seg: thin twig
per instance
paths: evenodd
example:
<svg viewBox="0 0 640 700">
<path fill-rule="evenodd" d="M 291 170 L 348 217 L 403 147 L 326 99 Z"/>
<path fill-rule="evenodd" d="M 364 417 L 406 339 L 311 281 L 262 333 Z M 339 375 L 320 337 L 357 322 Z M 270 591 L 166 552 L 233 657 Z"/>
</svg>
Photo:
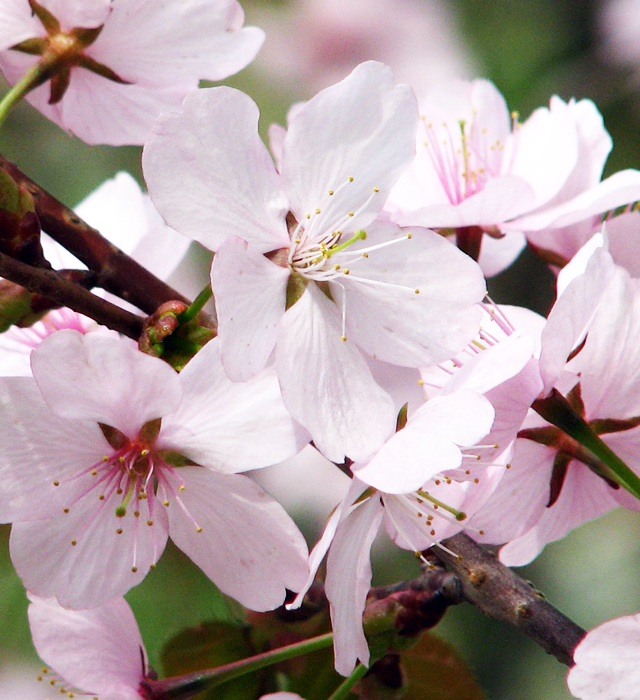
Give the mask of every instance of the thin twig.
<svg viewBox="0 0 640 700">
<path fill-rule="evenodd" d="M 435 546 L 429 551 L 451 571 L 456 574 L 461 584 L 463 597 L 487 615 L 510 624 L 541 646 L 546 651 L 567 666 L 573 666 L 573 653 L 577 645 L 587 632 L 550 604 L 539 591 L 499 561 L 497 557 L 462 532 L 442 542 L 457 557 Z"/>
<path fill-rule="evenodd" d="M 93 294 L 79 285 L 64 278 L 53 270 L 40 269 L 18 261 L 0 252 L 0 276 L 20 285 L 30 291 L 39 294 L 53 301 L 92 318 L 98 322 L 137 341 L 142 331 L 143 318 L 121 308 Z"/>
<path fill-rule="evenodd" d="M 124 299 L 148 314 L 153 314 L 161 304 L 174 299 L 190 304 L 189 300 L 155 276 L 115 246 L 63 204 L 32 180 L 10 161 L 0 155 L 0 167 L 12 176 L 15 181 L 26 185 L 34 199 L 35 209 L 44 231 L 84 263 L 88 268 L 96 273 L 96 285 Z M 200 324 L 215 329 L 215 322 L 201 312 L 198 318 Z"/>
</svg>

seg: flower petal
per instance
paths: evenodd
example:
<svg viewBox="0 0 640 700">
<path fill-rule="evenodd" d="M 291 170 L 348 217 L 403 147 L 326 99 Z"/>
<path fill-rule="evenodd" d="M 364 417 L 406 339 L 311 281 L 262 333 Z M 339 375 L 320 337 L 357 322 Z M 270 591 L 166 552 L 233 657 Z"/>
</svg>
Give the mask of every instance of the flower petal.
<svg viewBox="0 0 640 700">
<path fill-rule="evenodd" d="M 222 361 L 229 377 L 234 381 L 245 381 L 263 369 L 275 345 L 276 339 L 276 327 L 285 310 L 287 285 L 290 274 L 289 270 L 270 261 L 255 248 L 242 239 L 231 235 L 220 247 L 213 261 L 211 276 L 219 326 L 218 331 L 221 344 Z"/>
<path fill-rule="evenodd" d="M 156 358 L 143 354 L 124 341 L 95 334 L 82 335 L 76 331 L 64 330 L 52 334 L 32 352 L 32 366 L 34 377 L 47 403 L 56 414 L 62 417 L 97 421 L 118 429 L 132 439 L 136 438 L 139 430 L 146 422 L 163 416 L 175 409 L 181 401 L 181 389 L 177 373 L 167 364 Z"/>
<path fill-rule="evenodd" d="M 198 467 L 185 467 L 179 470 L 185 489 L 180 492 L 176 478 L 170 479 L 175 495 L 167 498 L 172 502 L 168 510 L 170 534 L 176 545 L 186 553 L 222 591 L 252 610 L 263 611 L 274 609 L 284 602 L 285 589 L 297 591 L 303 586 L 308 574 L 306 544 L 300 532 L 281 506 L 252 481 L 245 476 L 220 474 Z"/>
<path fill-rule="evenodd" d="M 283 404 L 277 379 L 273 368 L 265 370 L 246 383 L 234 383 L 229 380 L 221 364 L 219 342 L 214 339 L 207 344 L 189 363 L 179 376 L 183 388 L 184 398 L 178 409 L 164 419 L 157 445 L 162 448 L 172 448 L 200 464 L 225 473 L 235 473 L 268 466 L 282 461 L 296 454 L 309 440 L 308 434 L 294 422 Z"/>
<path fill-rule="evenodd" d="M 418 120 L 416 98 L 407 84 L 394 87 L 391 70 L 380 63 L 369 61 L 360 65 L 344 80 L 320 92 L 291 117 L 283 148 L 282 168 L 283 184 L 291 202 L 291 208 L 299 222 L 304 223 L 308 236 L 341 229 L 349 233 L 369 224 L 381 209 L 390 189 L 404 169 L 409 166 L 415 154 L 415 136 Z M 314 216 L 306 226 L 306 214 Z"/>
<path fill-rule="evenodd" d="M 369 665 L 369 651 L 362 624 L 362 615 L 371 583 L 371 572 L 370 550 L 379 528 L 383 513 L 380 497 L 376 494 L 357 507 L 342 522 L 334 537 L 327 561 L 327 571 L 325 585 L 326 594 L 329 601 L 334 639 L 335 668 L 337 672 L 345 676 L 349 676 L 358 660 L 365 665 Z"/>
<path fill-rule="evenodd" d="M 342 462 L 345 455 L 358 462 L 366 461 L 393 432 L 396 418 L 392 398 L 376 384 L 364 359 L 353 343 L 341 340 L 342 332 L 337 308 L 314 284 L 310 284 L 301 298 L 287 311 L 282 320 L 276 351 L 276 366 L 285 404 L 293 417 L 309 430 L 316 446 L 329 460 Z"/>
<path fill-rule="evenodd" d="M 285 223 L 285 216 L 288 206 L 280 187 L 280 180 L 272 160 L 257 131 L 258 109 L 251 99 L 239 91 L 225 87 L 192 91 L 185 99 L 180 112 L 165 115 L 158 120 L 143 152 L 143 169 L 152 200 L 168 224 L 183 234 L 198 241 L 211 250 L 217 250 L 226 237 L 239 234 L 262 253 L 288 246 L 290 242 Z"/>
<path fill-rule="evenodd" d="M 119 684 L 133 692 L 139 685 L 144 676 L 145 653 L 140 633 L 131 609 L 124 599 L 120 598 L 90 610 L 73 611 L 61 607 L 55 600 L 29 595 L 30 602 L 28 613 L 33 641 L 38 655 L 70 684 L 91 693 L 103 694 Z M 131 697 L 139 697 L 136 692 Z"/>
<path fill-rule="evenodd" d="M 163 511 L 150 512 L 151 499 L 134 501 L 139 511 L 128 508 L 125 517 L 116 517 L 116 510 L 124 498 L 115 491 L 101 502 L 92 491 L 81 500 L 70 506 L 69 512 L 58 516 L 55 521 L 37 521 L 13 524 L 11 533 L 10 548 L 12 561 L 26 588 L 40 596 L 55 596 L 63 606 L 75 609 L 93 608 L 122 595 L 142 580 L 161 555 L 167 540 L 166 517 Z"/>
</svg>

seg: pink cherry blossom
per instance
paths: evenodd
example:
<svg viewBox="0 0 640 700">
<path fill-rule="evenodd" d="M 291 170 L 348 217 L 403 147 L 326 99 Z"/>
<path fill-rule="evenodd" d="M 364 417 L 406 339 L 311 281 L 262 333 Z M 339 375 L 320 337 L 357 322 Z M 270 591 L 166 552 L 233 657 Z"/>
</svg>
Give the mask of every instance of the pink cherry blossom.
<svg viewBox="0 0 640 700">
<path fill-rule="evenodd" d="M 30 601 L 28 612 L 33 642 L 39 657 L 52 668 L 43 674 L 43 680 L 65 695 L 76 689 L 82 693 L 99 695 L 101 700 L 140 700 L 145 697 L 138 689 L 147 672 L 146 654 L 137 624 L 130 608 L 123 598 L 116 599 L 92 609 L 75 611 L 61 607 L 55 599 L 29 595 Z"/>
<path fill-rule="evenodd" d="M 46 83 L 29 94 L 27 99 L 47 117 L 89 143 L 126 144 L 142 144 L 156 118 L 161 112 L 177 108 L 188 91 L 197 88 L 200 79 L 220 80 L 242 69 L 254 58 L 264 39 L 262 31 L 256 28 L 242 28 L 244 16 L 240 5 L 234 0 L 193 0 L 156 3 L 145 0 L 120 0 L 114 3 L 104 0 L 80 3 L 69 0 L 42 0 L 41 5 L 55 16 L 59 24 L 57 31 L 48 32 L 26 0 L 1 0 L 0 5 L 0 67 L 8 80 L 14 84 L 39 58 L 20 51 L 22 42 L 36 39 L 67 44 L 74 41 L 74 28 L 101 29 L 98 36 L 87 45 L 76 47 L 77 61 L 71 64 L 68 87 L 60 99 Z"/>
<path fill-rule="evenodd" d="M 611 140 L 593 103 L 587 100 L 566 102 L 553 96 L 549 108 L 539 108 L 525 121 L 519 124 L 517 115 L 510 115 L 504 100 L 493 84 L 485 80 L 469 82 L 451 82 L 432 91 L 420 105 L 422 118 L 418 136 L 418 150 L 415 163 L 402 177 L 392 192 L 387 206 L 399 224 L 458 230 L 473 227 L 499 238 L 506 234 L 505 240 L 485 241 L 490 246 L 478 260 L 487 275 L 495 274 L 512 262 L 526 243 L 522 232 L 564 226 L 586 220 L 597 214 L 640 198 L 640 172 L 628 169 L 600 182 L 602 170 L 611 146 Z"/>
<path fill-rule="evenodd" d="M 10 545 L 13 563 L 28 589 L 42 596 L 56 596 L 65 607 L 89 608 L 122 594 L 142 580 L 161 555 L 168 536 L 224 591 L 254 610 L 271 609 L 283 602 L 285 587 L 295 591 L 306 580 L 306 544 L 296 527 L 280 506 L 241 472 L 276 463 L 296 453 L 305 441 L 281 404 L 275 375 L 267 370 L 247 384 L 231 384 L 222 370 L 217 342 L 211 341 L 178 376 L 167 364 L 112 338 L 63 330 L 51 336 L 32 353 L 33 378 L 4 378 L 0 383 L 4 407 L 0 420 L 6 444 L 0 464 L 2 479 L 0 510 L 4 522 L 13 522 Z"/>
<path fill-rule="evenodd" d="M 640 613 L 608 621 L 590 631 L 577 646 L 574 653 L 574 665 L 569 672 L 567 681 L 570 693 L 581 700 L 637 700 L 640 683 Z"/>
<path fill-rule="evenodd" d="M 233 381 L 244 381 L 266 365 L 273 351 L 284 400 L 293 417 L 310 430 L 316 446 L 330 459 L 341 462 L 345 454 L 357 460 L 367 459 L 392 431 L 395 420 L 391 399 L 374 381 L 362 353 L 393 363 L 415 367 L 448 358 L 470 341 L 477 329 L 479 311 L 472 306 L 485 295 L 481 271 L 434 233 L 423 230 L 400 230 L 397 226 L 374 221 L 391 186 L 413 157 L 416 120 L 415 98 L 406 85 L 394 86 L 389 69 L 372 61 L 359 66 L 347 79 L 320 93 L 293 114 L 282 147 L 280 173 L 257 134 L 257 109 L 247 96 L 224 87 L 192 94 L 184 103 L 183 112 L 161 118 L 142 156 L 152 198 L 170 225 L 216 251 L 212 270 L 223 362 Z"/>
</svg>

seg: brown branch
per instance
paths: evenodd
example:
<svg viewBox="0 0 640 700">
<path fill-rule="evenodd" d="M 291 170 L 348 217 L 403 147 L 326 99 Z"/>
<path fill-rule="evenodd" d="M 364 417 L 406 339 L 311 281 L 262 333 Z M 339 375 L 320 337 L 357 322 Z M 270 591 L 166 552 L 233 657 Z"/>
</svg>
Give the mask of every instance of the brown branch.
<svg viewBox="0 0 640 700">
<path fill-rule="evenodd" d="M 7 255 L 0 253 L 0 276 L 22 286 L 28 290 L 92 318 L 98 322 L 137 341 L 142 331 L 144 319 L 109 302 L 93 294 L 79 285 L 64 278 L 53 270 L 36 268 L 16 260 Z"/>
<path fill-rule="evenodd" d="M 573 666 L 573 653 L 577 645 L 586 633 L 584 630 L 546 601 L 543 595 L 509 568 L 500 563 L 497 557 L 463 533 L 443 541 L 444 545 L 458 556 L 454 556 L 435 546 L 429 552 L 449 570 L 456 574 L 461 584 L 463 598 L 477 607 L 486 615 L 510 624 L 541 646 L 546 652 L 554 656 L 562 663 L 568 666 Z"/>
<path fill-rule="evenodd" d="M 0 167 L 12 176 L 17 183 L 26 185 L 34 200 L 36 211 L 43 229 L 54 239 L 96 273 L 96 285 L 129 302 L 148 314 L 154 313 L 159 306 L 168 301 L 177 300 L 189 304 L 189 300 L 173 289 L 111 243 L 98 232 L 83 221 L 72 211 L 23 173 L 15 164 L 0 155 Z M 200 324 L 215 329 L 215 322 L 202 313 L 198 316 Z"/>
</svg>

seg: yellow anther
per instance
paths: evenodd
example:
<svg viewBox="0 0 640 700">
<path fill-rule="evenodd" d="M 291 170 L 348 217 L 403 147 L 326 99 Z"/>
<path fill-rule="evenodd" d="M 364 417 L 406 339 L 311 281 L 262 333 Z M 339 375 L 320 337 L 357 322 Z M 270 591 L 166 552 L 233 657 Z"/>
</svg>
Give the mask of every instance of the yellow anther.
<svg viewBox="0 0 640 700">
<path fill-rule="evenodd" d="M 144 448 L 146 449 L 141 450 L 141 456 L 145 456 L 149 454 L 149 449 Z"/>
<path fill-rule="evenodd" d="M 310 216 L 310 214 L 305 214 L 305 218 L 308 219 L 310 219 L 311 214 Z"/>
<path fill-rule="evenodd" d="M 123 532 L 122 528 L 118 528 L 116 531 L 117 534 L 122 534 Z"/>
<path fill-rule="evenodd" d="M 149 567 L 150 570 L 154 570 L 156 567 L 156 565 L 155 564 L 151 564 Z"/>
<path fill-rule="evenodd" d="M 339 264 L 335 264 L 334 267 L 335 270 L 339 270 L 340 269 L 340 265 Z"/>
<path fill-rule="evenodd" d="M 349 269 L 347 268 L 343 268 L 342 270 L 343 274 L 348 275 L 349 273 Z"/>
<path fill-rule="evenodd" d="M 103 456 L 102 459 L 103 462 L 108 462 L 109 460 L 110 459 L 106 456 Z"/>
<path fill-rule="evenodd" d="M 140 512 L 138 511 L 134 511 L 134 517 L 136 517 L 136 518 L 140 516 Z"/>
<path fill-rule="evenodd" d="M 196 529 L 197 532 L 199 533 L 203 531 L 203 528 L 199 526 Z"/>
<path fill-rule="evenodd" d="M 328 193 L 331 197 L 334 193 L 334 191 L 333 190 L 329 190 Z"/>
<path fill-rule="evenodd" d="M 378 191 L 379 193 L 379 189 L 378 187 L 374 187 L 373 190 L 373 191 L 377 193 Z"/>
<path fill-rule="evenodd" d="M 148 520 L 147 523 L 148 526 L 152 526 L 153 525 L 153 521 L 152 520 Z"/>
<path fill-rule="evenodd" d="M 55 486 L 59 486 L 59 482 L 58 481 L 54 481 L 53 484 Z"/>
<path fill-rule="evenodd" d="M 414 293 L 417 294 L 421 293 L 420 292 L 420 291 L 417 287 L 415 290 L 414 288 Z"/>
<path fill-rule="evenodd" d="M 423 384 L 424 386 L 424 381 L 421 379 L 418 380 L 418 385 L 422 386 Z"/>
<path fill-rule="evenodd" d="M 136 566 L 135 566 L 131 568 L 131 571 L 134 573 L 136 573 L 138 570 Z"/>
<path fill-rule="evenodd" d="M 121 455 L 118 459 L 119 462 L 123 464 L 125 463 L 125 458 L 122 456 Z"/>
<path fill-rule="evenodd" d="M 406 234 L 407 239 L 411 239 L 412 238 L 412 234 L 411 233 L 407 233 L 407 236 Z"/>
<path fill-rule="evenodd" d="M 367 258 L 369 257 L 369 254 L 367 252 L 363 252 L 362 255 L 362 257 Z"/>
<path fill-rule="evenodd" d="M 77 542 L 76 540 L 71 540 L 71 544 L 72 546 L 76 546 Z"/>
<path fill-rule="evenodd" d="M 349 217 L 353 217 L 354 216 L 354 212 L 349 212 L 348 215 Z"/>
<path fill-rule="evenodd" d="M 99 496 L 99 500 L 104 500 L 105 498 L 104 494 L 100 494 Z"/>
<path fill-rule="evenodd" d="M 167 507 L 169 506 L 169 502 L 168 500 L 164 500 L 163 503 L 164 506 Z"/>
<path fill-rule="evenodd" d="M 94 469 L 89 473 L 93 476 L 96 476 L 97 475 L 97 471 L 98 470 Z"/>
<path fill-rule="evenodd" d="M 64 508 L 63 511 L 65 513 L 69 513 L 69 508 Z"/>
<path fill-rule="evenodd" d="M 347 341 L 347 337 L 345 336 L 341 336 L 341 341 Z"/>
<path fill-rule="evenodd" d="M 320 214 L 321 212 L 321 210 L 319 209 L 315 209 L 315 214 Z"/>
<path fill-rule="evenodd" d="M 348 180 L 349 182 L 353 182 L 354 180 L 354 178 L 350 176 L 349 175 Z"/>
<path fill-rule="evenodd" d="M 185 486 L 184 485 L 180 485 L 179 488 L 180 491 L 184 491 L 185 490 Z"/>
</svg>

